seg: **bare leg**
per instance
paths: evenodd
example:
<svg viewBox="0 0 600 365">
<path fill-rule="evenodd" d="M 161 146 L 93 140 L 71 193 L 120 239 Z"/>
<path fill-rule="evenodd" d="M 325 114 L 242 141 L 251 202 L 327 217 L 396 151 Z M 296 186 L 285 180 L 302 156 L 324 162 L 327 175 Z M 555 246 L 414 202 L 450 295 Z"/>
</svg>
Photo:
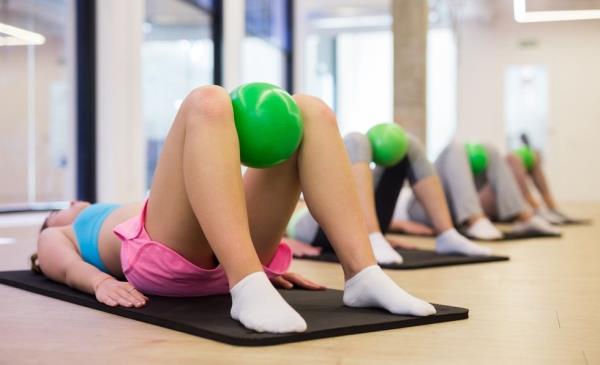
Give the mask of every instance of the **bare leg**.
<svg viewBox="0 0 600 365">
<path fill-rule="evenodd" d="M 518 213 L 516 217 L 515 216 L 516 222 L 513 227 L 513 232 L 538 232 L 556 234 L 560 233 L 559 231 L 549 225 L 546 221 L 535 215 L 531 209 L 527 207 Z M 483 209 L 491 217 L 496 217 L 497 197 L 490 184 L 486 184 L 480 191 L 479 194 Z"/>
<path fill-rule="evenodd" d="M 304 128 L 303 142 L 296 155 L 285 163 L 270 169 L 249 169 L 244 176 L 244 182 L 252 239 L 263 262 L 272 257 L 273 251 L 283 234 L 286 225 L 295 207 L 301 186 L 308 208 L 323 228 L 337 253 L 347 279 L 366 267 L 376 263 L 369 245 L 367 229 L 355 183 L 350 171 L 350 166 L 344 146 L 340 137 L 335 116 L 323 102 L 310 96 L 296 95 L 295 98 L 302 112 Z M 372 175 L 367 164 L 363 164 L 366 169 L 351 170 L 359 175 L 361 189 L 369 192 L 367 199 L 373 200 Z M 377 222 L 372 202 L 374 221 Z"/>
<path fill-rule="evenodd" d="M 380 232 L 382 231 L 378 221 L 375 206 L 373 180 L 373 174 L 368 163 L 364 162 L 352 164 L 352 171 L 359 195 L 360 203 L 367 227 L 369 233 L 374 232 Z"/>
<path fill-rule="evenodd" d="M 441 253 L 457 253 L 472 256 L 490 256 L 491 250 L 481 247 L 460 234 L 455 230 L 442 186 L 438 176 L 432 175 L 419 181 L 412 186 L 415 195 L 429 216 L 436 233 L 436 250 Z"/>
<path fill-rule="evenodd" d="M 547 207 L 552 210 L 556 210 L 557 208 L 556 204 L 550 191 L 549 185 L 547 184 L 547 180 L 543 171 L 541 161 L 541 155 L 538 153 L 536 153 L 536 158 L 534 166 L 532 171 L 531 176 L 535 185 L 541 194 L 544 201 Z"/>
<path fill-rule="evenodd" d="M 167 139 L 158 164 L 148 206 L 147 229 L 152 237 L 177 251 L 189 260 L 206 268 L 213 268 L 213 255 L 217 257 L 223 267 L 228 279 L 232 301 L 231 316 L 248 328 L 261 332 L 300 332 L 306 330 L 306 322 L 289 305 L 274 288 L 263 271 L 256 249 L 260 249 L 263 259 L 274 252 L 277 242 L 273 237 L 281 233 L 276 221 L 270 223 L 268 219 L 278 215 L 283 222 L 288 218 L 298 194 L 297 178 L 293 168 L 294 158 L 290 163 L 261 174 L 254 180 L 252 172 L 247 182 L 251 203 L 258 198 L 270 199 L 260 194 L 261 175 L 291 183 L 286 191 L 276 190 L 283 195 L 282 204 L 273 206 L 273 215 L 257 215 L 253 205 L 251 221 L 265 224 L 267 228 L 255 231 L 254 235 L 261 243 L 255 248 L 252 241 L 244 187 L 241 177 L 238 140 L 229 94 L 220 87 L 210 86 L 197 89 L 188 96 L 182 105 Z M 280 188 L 272 182 L 271 187 Z"/>
<path fill-rule="evenodd" d="M 168 136 L 156 170 L 149 200 L 146 227 L 153 238 L 167 245 L 201 267 L 210 268 L 214 266 L 213 252 L 223 266 L 231 288 L 250 273 L 263 270 L 251 239 L 240 169 L 239 148 L 231 104 L 227 92 L 220 87 L 209 86 L 195 90 L 185 99 L 177 115 L 173 126 Z"/>
<path fill-rule="evenodd" d="M 367 226 L 361 208 L 360 201 L 352 175 L 349 160 L 342 140 L 339 135 L 335 115 L 321 100 L 305 95 L 294 95 L 295 99 L 302 111 L 305 137 L 298 153 L 298 161 L 300 180 L 305 200 L 311 214 L 319 223 L 332 245 L 343 267 L 345 276 L 348 279 L 366 267 L 376 263 L 368 238 Z"/>
<path fill-rule="evenodd" d="M 250 226 L 251 236 L 262 264 L 267 264 L 272 258 L 282 237 L 289 219 L 292 214 L 297 203 L 300 192 L 300 188 L 297 164 L 297 156 L 295 155 L 284 163 L 268 169 L 257 169 L 249 168 L 246 172 L 243 179 Z"/>
<path fill-rule="evenodd" d="M 534 209 L 540 209 L 540 204 L 534 197 L 528 186 L 528 175 L 526 170 L 521 161 L 518 157 L 513 154 L 509 154 L 506 159 L 510 168 L 513 173 L 518 184 L 518 186 L 523 196 L 530 206 Z"/>
</svg>

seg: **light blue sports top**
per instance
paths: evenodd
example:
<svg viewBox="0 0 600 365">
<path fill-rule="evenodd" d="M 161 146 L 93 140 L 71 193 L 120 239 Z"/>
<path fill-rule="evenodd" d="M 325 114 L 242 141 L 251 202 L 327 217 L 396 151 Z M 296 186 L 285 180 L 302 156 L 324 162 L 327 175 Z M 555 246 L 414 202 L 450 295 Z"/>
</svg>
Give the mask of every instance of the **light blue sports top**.
<svg viewBox="0 0 600 365">
<path fill-rule="evenodd" d="M 98 242 L 99 233 L 103 223 L 110 213 L 121 205 L 115 204 L 100 203 L 98 204 L 93 204 L 83 210 L 76 218 L 73 224 L 73 228 L 78 242 L 82 258 L 86 262 L 96 267 L 103 272 L 109 273 L 100 256 Z"/>
</svg>

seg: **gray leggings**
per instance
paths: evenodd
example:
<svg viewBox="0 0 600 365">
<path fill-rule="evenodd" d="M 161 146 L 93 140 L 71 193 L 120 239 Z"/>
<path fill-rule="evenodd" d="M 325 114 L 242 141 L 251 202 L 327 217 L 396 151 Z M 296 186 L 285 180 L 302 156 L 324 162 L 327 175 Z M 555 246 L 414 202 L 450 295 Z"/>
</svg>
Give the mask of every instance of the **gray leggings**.
<svg viewBox="0 0 600 365">
<path fill-rule="evenodd" d="M 462 225 L 472 216 L 483 212 L 478 193 L 488 182 L 495 194 L 497 219 L 502 220 L 509 220 L 524 211 L 527 207 L 513 175 L 506 161 L 493 146 L 485 145 L 488 156 L 488 166 L 485 172 L 479 176 L 474 176 L 471 170 L 464 144 L 450 143 L 442 152 L 434 164 L 443 186 L 445 193 L 455 225 Z M 408 214 L 411 220 L 431 226 L 431 222 L 422 205 L 412 196 L 408 206 Z"/>
<path fill-rule="evenodd" d="M 408 134 L 409 142 L 409 149 L 405 158 L 408 162 L 407 177 L 411 185 L 413 185 L 422 179 L 435 174 L 435 169 L 427 159 L 425 152 L 420 142 L 415 136 Z M 315 219 L 311 216 L 307 209 L 303 209 L 294 214 L 288 225 L 287 234 L 290 237 L 308 243 L 312 243 L 315 239 L 319 230 L 319 226 Z M 363 163 L 370 163 L 372 160 L 372 148 L 369 140 L 364 134 L 358 133 L 352 133 L 347 135 L 344 139 L 346 149 L 352 164 Z M 382 177 L 386 169 L 382 167 L 376 167 L 373 171 L 374 187 L 376 192 Z M 392 212 L 397 196 L 394 196 L 389 202 Z M 382 227 L 385 231 L 388 227 Z M 403 183 L 399 180 L 398 184 Z"/>
</svg>

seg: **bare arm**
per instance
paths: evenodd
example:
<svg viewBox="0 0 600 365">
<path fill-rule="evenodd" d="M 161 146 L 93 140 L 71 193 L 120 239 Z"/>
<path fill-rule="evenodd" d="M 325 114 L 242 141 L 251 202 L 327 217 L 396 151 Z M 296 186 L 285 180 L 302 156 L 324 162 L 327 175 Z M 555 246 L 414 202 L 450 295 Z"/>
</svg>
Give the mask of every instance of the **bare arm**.
<svg viewBox="0 0 600 365">
<path fill-rule="evenodd" d="M 84 262 L 76 248 L 76 244 L 67 234 L 65 227 L 54 227 L 43 230 L 40 235 L 38 241 L 38 254 L 40 266 L 44 274 L 51 279 L 87 293 L 94 294 L 97 286 L 103 281 L 113 277 Z"/>
<path fill-rule="evenodd" d="M 129 283 L 119 281 L 86 262 L 81 257 L 76 247 L 76 243 L 68 233 L 68 227 L 51 227 L 41 232 L 38 241 L 38 260 L 43 273 L 52 280 L 66 284 L 71 287 L 90 294 L 94 294 L 99 301 L 111 306 L 130 306 L 142 307 L 148 299 Z"/>
</svg>

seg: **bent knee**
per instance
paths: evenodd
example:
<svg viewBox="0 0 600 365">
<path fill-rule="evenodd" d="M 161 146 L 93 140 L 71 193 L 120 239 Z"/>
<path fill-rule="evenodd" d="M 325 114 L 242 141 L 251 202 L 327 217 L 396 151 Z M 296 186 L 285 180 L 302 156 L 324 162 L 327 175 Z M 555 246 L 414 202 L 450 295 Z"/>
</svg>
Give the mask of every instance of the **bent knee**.
<svg viewBox="0 0 600 365">
<path fill-rule="evenodd" d="M 320 123 L 326 123 L 335 126 L 337 129 L 337 122 L 335 114 L 331 108 L 322 100 L 316 97 L 304 94 L 294 94 L 293 97 L 300 109 L 304 118 L 303 117 L 305 123 L 311 123 L 316 120 Z"/>
<path fill-rule="evenodd" d="M 352 132 L 344 137 L 344 143 L 351 162 L 353 164 L 364 162 L 368 163 L 372 161 L 372 147 L 369 138 L 365 135 L 361 133 L 357 132 Z"/>
<path fill-rule="evenodd" d="M 461 153 L 466 155 L 466 151 L 465 146 L 463 143 L 455 142 L 457 141 L 451 141 L 445 148 L 443 152 L 445 154 L 452 154 Z"/>
<path fill-rule="evenodd" d="M 506 157 L 506 161 L 510 164 L 508 165 L 514 166 L 520 164 L 521 162 L 520 158 L 514 153 L 508 153 Z"/>
<path fill-rule="evenodd" d="M 184 112 L 189 112 L 201 116 L 201 118 L 190 118 L 191 121 L 204 120 L 221 120 L 226 117 L 232 115 L 232 110 L 231 101 L 229 95 L 225 89 L 219 86 L 213 85 L 197 87 L 189 93 L 183 102 L 181 107 L 184 108 Z"/>
<path fill-rule="evenodd" d="M 496 161 L 501 159 L 500 154 L 498 150 L 495 146 L 488 144 L 484 144 L 485 149 L 488 156 L 488 159 L 492 161 Z"/>
</svg>

